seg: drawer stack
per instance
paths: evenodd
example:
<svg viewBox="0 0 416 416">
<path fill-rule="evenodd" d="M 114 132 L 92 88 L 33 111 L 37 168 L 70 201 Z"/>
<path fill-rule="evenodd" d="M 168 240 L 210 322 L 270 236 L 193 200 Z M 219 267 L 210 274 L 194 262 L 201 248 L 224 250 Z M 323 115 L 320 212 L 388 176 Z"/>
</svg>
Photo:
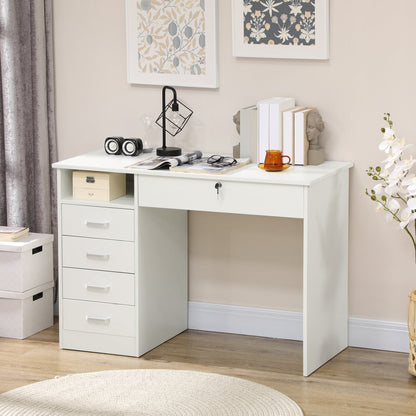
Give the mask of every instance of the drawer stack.
<svg viewBox="0 0 416 416">
<path fill-rule="evenodd" d="M 62 204 L 61 218 L 62 270 L 61 280 L 62 284 L 61 327 L 61 347 L 66 348 L 126 355 L 137 355 L 137 331 L 135 288 L 134 210 L 84 205 Z"/>
</svg>

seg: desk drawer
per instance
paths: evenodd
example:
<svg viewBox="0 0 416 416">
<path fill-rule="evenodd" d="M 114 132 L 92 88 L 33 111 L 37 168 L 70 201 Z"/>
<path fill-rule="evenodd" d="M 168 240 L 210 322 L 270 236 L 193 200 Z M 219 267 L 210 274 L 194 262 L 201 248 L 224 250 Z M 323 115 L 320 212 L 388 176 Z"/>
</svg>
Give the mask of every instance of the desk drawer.
<svg viewBox="0 0 416 416">
<path fill-rule="evenodd" d="M 121 241 L 107 240 L 88 238 L 64 236 L 62 239 L 63 266 L 67 267 L 91 269 L 113 271 L 129 273 L 134 273 L 134 243 Z"/>
<path fill-rule="evenodd" d="M 95 238 L 101 238 L 119 240 L 134 241 L 134 213 L 132 210 L 76 205 L 68 205 L 62 204 L 62 234 L 67 235 Z"/>
<path fill-rule="evenodd" d="M 135 336 L 135 315 L 133 306 L 117 305 L 95 302 L 90 302 L 64 299 L 63 302 L 63 325 L 65 330 L 81 331 L 85 332 L 132 337 Z"/>
<path fill-rule="evenodd" d="M 223 180 L 175 178 L 171 177 L 153 177 L 144 175 L 139 177 L 139 206 L 191 210 L 256 215 L 275 216 L 297 218 L 303 218 L 303 187 L 299 186 L 237 182 Z M 221 184 L 218 195 L 216 187 L 217 182 Z"/>
<path fill-rule="evenodd" d="M 83 300 L 110 303 L 114 303 L 130 305 L 134 305 L 134 274 L 108 272 L 104 271 L 98 271 L 81 269 L 63 268 L 63 297 L 69 299 Z"/>
</svg>

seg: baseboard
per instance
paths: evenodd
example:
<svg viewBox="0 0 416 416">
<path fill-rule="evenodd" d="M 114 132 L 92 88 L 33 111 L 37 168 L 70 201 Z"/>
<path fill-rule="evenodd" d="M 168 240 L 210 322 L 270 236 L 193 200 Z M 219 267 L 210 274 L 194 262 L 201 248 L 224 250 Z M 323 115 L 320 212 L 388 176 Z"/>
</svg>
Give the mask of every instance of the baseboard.
<svg viewBox="0 0 416 416">
<path fill-rule="evenodd" d="M 198 302 L 189 301 L 188 324 L 189 329 L 239 334 L 296 340 L 302 340 L 302 313 L 268 309 Z M 349 318 L 349 346 L 400 352 L 408 352 L 408 335 L 407 324 L 402 323 L 354 318 Z"/>
</svg>

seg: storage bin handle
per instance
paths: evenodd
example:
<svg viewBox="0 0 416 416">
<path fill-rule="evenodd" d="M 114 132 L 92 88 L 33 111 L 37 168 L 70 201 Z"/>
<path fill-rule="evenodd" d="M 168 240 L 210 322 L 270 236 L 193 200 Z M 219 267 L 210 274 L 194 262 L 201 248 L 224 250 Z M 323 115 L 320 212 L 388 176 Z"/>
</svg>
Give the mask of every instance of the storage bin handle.
<svg viewBox="0 0 416 416">
<path fill-rule="evenodd" d="M 87 314 L 86 319 L 87 321 L 91 321 L 100 322 L 105 324 L 109 324 L 111 319 L 111 317 L 106 317 L 88 316 Z"/>
<path fill-rule="evenodd" d="M 111 286 L 107 285 L 105 286 L 94 285 L 90 284 L 86 283 L 88 284 L 85 284 L 85 289 L 99 290 L 108 292 L 110 290 Z"/>
<path fill-rule="evenodd" d="M 86 253 L 87 258 L 95 259 L 100 260 L 109 260 L 110 256 L 109 254 L 100 254 L 90 253 Z"/>
<path fill-rule="evenodd" d="M 32 249 L 32 255 L 36 254 L 43 251 L 43 246 L 39 246 Z"/>
<path fill-rule="evenodd" d="M 108 228 L 110 224 L 110 221 L 97 222 L 86 220 L 85 219 L 85 224 L 87 227 L 98 228 Z"/>
</svg>

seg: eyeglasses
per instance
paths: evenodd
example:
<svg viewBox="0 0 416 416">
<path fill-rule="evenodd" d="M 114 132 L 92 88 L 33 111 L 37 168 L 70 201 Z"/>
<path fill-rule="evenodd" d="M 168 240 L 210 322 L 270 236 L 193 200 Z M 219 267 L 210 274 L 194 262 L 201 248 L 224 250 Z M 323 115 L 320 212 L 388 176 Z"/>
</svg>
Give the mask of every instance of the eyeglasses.
<svg viewBox="0 0 416 416">
<path fill-rule="evenodd" d="M 207 163 L 211 165 L 220 167 L 231 166 L 235 165 L 237 162 L 236 158 L 226 156 L 216 155 L 212 155 L 207 159 Z"/>
</svg>

